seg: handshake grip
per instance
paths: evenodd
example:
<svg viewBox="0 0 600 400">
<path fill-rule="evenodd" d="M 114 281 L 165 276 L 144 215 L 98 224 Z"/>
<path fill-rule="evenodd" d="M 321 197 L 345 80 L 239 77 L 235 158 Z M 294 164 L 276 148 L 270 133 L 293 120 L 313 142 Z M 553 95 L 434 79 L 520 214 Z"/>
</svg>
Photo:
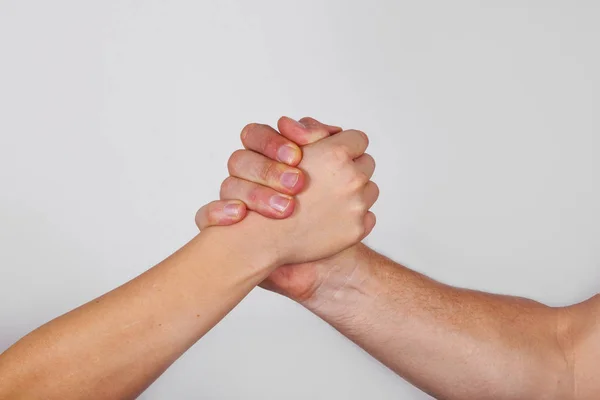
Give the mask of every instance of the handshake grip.
<svg viewBox="0 0 600 400">
<path fill-rule="evenodd" d="M 323 124 L 311 118 L 303 118 L 299 122 L 283 116 L 278 123 L 280 133 L 267 125 L 251 124 L 243 128 L 241 136 L 245 149 L 234 152 L 228 162 L 229 177 L 222 184 L 220 194 L 221 200 L 210 203 L 200 209 L 196 216 L 196 223 L 201 230 L 214 225 L 233 225 L 247 218 L 247 223 L 259 224 L 271 236 L 283 263 L 300 263 L 317 260 L 334 255 L 360 241 L 370 233 L 376 222 L 374 214 L 369 211 L 378 198 L 379 189 L 371 179 L 375 169 L 375 163 L 372 157 L 365 153 L 369 143 L 367 135 L 359 130 L 343 130 L 338 127 Z"/>
</svg>

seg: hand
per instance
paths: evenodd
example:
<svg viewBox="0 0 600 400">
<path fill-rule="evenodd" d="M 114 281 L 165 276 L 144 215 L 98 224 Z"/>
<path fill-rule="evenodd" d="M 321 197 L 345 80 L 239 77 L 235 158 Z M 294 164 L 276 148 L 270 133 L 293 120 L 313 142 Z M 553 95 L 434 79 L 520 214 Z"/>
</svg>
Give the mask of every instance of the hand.
<svg viewBox="0 0 600 400">
<path fill-rule="evenodd" d="M 281 264 L 311 261 L 330 256 L 360 241 L 372 228 L 375 222 L 374 215 L 368 211 L 378 197 L 378 188 L 370 179 L 374 171 L 375 166 L 372 158 L 364 153 L 368 144 L 368 138 L 364 133 L 354 130 L 347 130 L 303 147 L 303 158 L 298 167 L 310 178 L 306 184 L 306 190 L 297 196 L 298 207 L 289 217 L 279 221 L 264 218 L 253 212 L 249 213 L 241 226 L 260 226 L 260 233 L 255 229 L 251 229 L 252 234 L 268 234 L 268 244 L 277 254 L 277 261 Z M 221 194 L 222 198 L 236 198 L 248 203 L 260 197 L 260 192 L 248 186 L 245 181 L 239 178 L 229 177 L 222 185 Z M 252 174 L 253 168 L 234 160 L 228 164 L 233 175 Z M 269 203 L 273 209 L 283 212 L 288 210 L 291 198 L 282 203 L 274 203 L 273 198 L 284 198 L 280 195 L 269 197 Z M 291 124 L 290 128 L 304 129 L 301 124 L 295 124 L 293 120 L 283 119 L 280 124 Z M 268 181 L 268 173 L 256 178 Z M 274 168 L 263 168 L 258 171 L 268 171 Z M 254 153 L 254 157 L 265 158 Z"/>
<path fill-rule="evenodd" d="M 230 177 L 223 182 L 221 193 L 221 200 L 214 201 L 200 208 L 196 215 L 196 224 L 201 230 L 211 226 L 224 226 L 234 224 L 244 219 L 248 209 L 255 211 L 267 217 L 276 219 L 289 217 L 295 206 L 295 199 L 289 196 L 299 194 L 304 187 L 305 179 L 304 173 L 296 167 L 302 158 L 302 152 L 298 144 L 302 145 L 314 143 L 319 140 L 342 131 L 339 127 L 323 124 L 311 118 L 304 118 L 300 120 L 305 127 L 286 117 L 282 117 L 278 124 L 284 135 L 281 135 L 269 125 L 249 124 L 242 130 L 241 139 L 246 150 L 237 150 L 231 156 L 228 162 Z M 246 194 L 247 204 L 235 198 L 234 193 L 222 190 L 229 184 L 234 185 Z M 288 206 L 284 209 L 273 205 L 281 202 L 279 195 L 288 201 Z M 227 196 L 233 200 L 222 200 Z"/>
<path fill-rule="evenodd" d="M 245 147 L 263 154 L 269 159 L 247 150 L 234 153 L 229 164 L 230 174 L 246 181 L 238 187 L 256 195 L 246 196 L 240 192 L 227 194 L 231 198 L 244 196 L 247 205 L 238 200 L 222 200 L 211 203 L 201 208 L 196 217 L 197 226 L 201 229 L 214 225 L 228 225 L 242 220 L 246 214 L 247 208 L 261 213 L 266 216 L 277 218 L 285 217 L 290 211 L 279 213 L 268 206 L 270 197 L 278 194 L 275 190 L 281 190 L 289 194 L 295 194 L 300 191 L 304 183 L 303 179 L 298 179 L 297 185 L 287 189 L 281 189 L 281 178 L 287 172 L 293 171 L 288 165 L 273 161 L 278 160 L 294 166 L 300 159 L 300 152 L 296 144 L 309 144 L 342 131 L 341 128 L 323 124 L 311 118 L 304 118 L 298 123 L 287 118 L 281 118 L 278 124 L 282 136 L 268 126 L 252 124 L 246 127 L 242 133 L 242 140 Z M 334 280 L 330 270 L 342 256 L 350 257 L 358 250 L 353 247 L 327 260 L 301 264 L 287 265 L 277 268 L 261 286 L 287 296 L 298 301 L 308 300 L 326 276 Z M 371 231 L 375 222 L 374 218 L 367 222 L 365 236 Z M 370 156 L 364 155 L 360 157 L 374 166 L 374 162 Z M 294 207 L 293 198 L 290 205 Z M 225 209 L 231 210 L 226 214 Z"/>
</svg>

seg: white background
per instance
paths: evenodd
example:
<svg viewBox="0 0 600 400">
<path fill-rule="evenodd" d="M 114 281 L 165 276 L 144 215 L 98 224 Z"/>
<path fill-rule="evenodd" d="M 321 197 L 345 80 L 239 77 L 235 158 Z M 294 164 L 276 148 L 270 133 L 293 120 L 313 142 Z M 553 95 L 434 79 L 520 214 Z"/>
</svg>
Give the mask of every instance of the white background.
<svg viewBox="0 0 600 400">
<path fill-rule="evenodd" d="M 313 116 L 326 122 L 363 130 L 371 136 L 370 152 L 379 163 L 375 178 L 381 189 L 377 227 L 367 242 L 390 257 L 442 281 L 471 288 L 530 297 L 554 306 L 580 301 L 600 290 L 600 159 L 600 7 L 598 2 L 334 1 L 0 1 L 0 351 L 46 321 L 121 284 L 166 257 L 196 233 L 193 219 L 196 208 L 217 196 L 229 154 L 239 147 L 239 130 L 250 121 L 274 124 L 279 116 Z M 317 318 L 286 299 L 258 289 L 159 379 L 141 399 L 428 399 Z"/>
</svg>

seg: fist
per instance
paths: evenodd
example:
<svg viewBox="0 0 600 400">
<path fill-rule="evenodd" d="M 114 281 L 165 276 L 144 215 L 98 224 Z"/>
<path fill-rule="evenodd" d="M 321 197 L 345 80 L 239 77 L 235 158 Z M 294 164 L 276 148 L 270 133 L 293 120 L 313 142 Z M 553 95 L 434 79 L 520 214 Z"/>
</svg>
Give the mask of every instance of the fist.
<svg viewBox="0 0 600 400">
<path fill-rule="evenodd" d="M 303 158 L 298 166 L 305 174 L 304 191 L 297 196 L 294 213 L 288 218 L 280 221 L 264 220 L 276 234 L 276 241 L 283 263 L 296 263 L 310 261 L 330 256 L 360 241 L 373 225 L 374 216 L 369 210 L 378 197 L 378 188 L 371 180 L 375 166 L 372 158 L 364 153 L 368 145 L 368 138 L 364 133 L 354 130 L 348 130 L 303 147 Z"/>
<path fill-rule="evenodd" d="M 231 176 L 223 183 L 221 190 L 222 201 L 210 203 L 198 212 L 196 220 L 200 229 L 213 225 L 227 225 L 244 219 L 248 208 L 271 218 L 290 218 L 280 221 L 267 221 L 254 213 L 248 213 L 248 222 L 261 224 L 261 231 L 271 236 L 272 249 L 277 251 L 282 263 L 301 262 L 329 256 L 359 241 L 370 232 L 375 223 L 375 217 L 368 210 L 378 197 L 378 187 L 370 180 L 375 166 L 372 158 L 364 152 L 368 144 L 367 136 L 359 131 L 351 130 L 340 133 L 341 128 L 325 125 L 307 117 L 301 120 L 304 124 L 283 117 L 279 122 L 279 127 L 285 137 L 266 125 L 250 124 L 242 132 L 242 140 L 247 150 L 238 151 L 233 154 L 228 164 Z M 301 159 L 301 152 L 296 144 L 313 143 L 302 148 L 304 156 L 298 168 L 291 167 Z M 303 189 L 305 191 L 295 199 L 291 196 Z"/>
</svg>

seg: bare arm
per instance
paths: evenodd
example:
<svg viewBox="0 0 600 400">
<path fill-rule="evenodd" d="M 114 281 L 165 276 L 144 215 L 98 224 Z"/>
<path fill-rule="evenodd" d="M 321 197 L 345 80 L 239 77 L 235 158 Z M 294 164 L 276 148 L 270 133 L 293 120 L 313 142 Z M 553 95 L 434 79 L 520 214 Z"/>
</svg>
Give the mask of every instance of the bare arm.
<svg viewBox="0 0 600 400">
<path fill-rule="evenodd" d="M 358 245 L 337 256 L 322 262 L 314 267 L 321 278 L 316 279 L 312 290 L 304 293 L 304 299 L 297 299 L 307 308 L 318 315 L 397 373 L 421 389 L 440 399 L 593 399 L 600 395 L 600 384 L 595 378 L 597 361 L 600 356 L 600 298 L 596 297 L 578 305 L 564 308 L 551 308 L 531 300 L 461 289 L 442 284 L 404 267 L 362 245 Z"/>
<path fill-rule="evenodd" d="M 258 282 L 275 260 L 268 254 L 262 254 L 244 243 L 243 232 L 253 227 L 247 224 L 234 227 L 206 230 L 172 256 L 140 276 L 120 287 L 42 326 L 22 339 L 0 356 L 0 398 L 87 399 L 116 399 L 135 398 L 185 351 L 232 309 Z M 232 252 L 227 246 L 246 247 L 242 252 Z"/>
<path fill-rule="evenodd" d="M 600 351 L 600 296 L 567 308 L 552 308 L 528 299 L 490 294 L 447 286 L 404 267 L 362 245 L 357 245 L 329 259 L 311 263 L 283 266 L 274 271 L 262 285 L 297 301 L 322 318 L 400 375 L 430 394 L 442 399 L 594 399 L 600 395 L 600 382 L 595 378 Z M 324 125 L 311 118 L 304 118 L 304 129 L 294 129 L 280 121 L 281 136 L 269 131 L 255 131 L 253 136 L 242 137 L 245 146 L 273 159 L 278 147 L 288 139 L 296 143 L 304 144 L 338 132 L 339 128 Z M 254 158 L 248 157 L 230 164 L 230 173 L 247 180 L 247 185 L 263 184 L 278 190 L 277 176 L 264 177 L 250 171 L 274 170 Z M 240 198 L 252 209 L 263 209 L 263 199 L 249 196 L 242 191 L 228 192 L 227 198 Z M 209 208 L 200 209 L 197 223 L 201 229 L 214 223 Z M 254 163 L 253 168 L 240 169 Z"/>
<path fill-rule="evenodd" d="M 173 362 L 222 318 L 253 288 L 270 274 L 278 265 L 319 259 L 336 253 L 356 243 L 374 227 L 374 215 L 367 211 L 377 199 L 376 187 L 368 180 L 374 166 L 357 165 L 353 160 L 363 154 L 368 144 L 367 138 L 360 132 L 348 131 L 304 149 L 304 157 L 298 169 L 286 168 L 296 179 L 288 180 L 296 184 L 303 181 L 305 172 L 310 178 L 310 186 L 297 199 L 299 206 L 295 211 L 293 198 L 266 188 L 254 192 L 254 196 L 265 196 L 276 218 L 290 217 L 282 220 L 268 219 L 250 212 L 243 222 L 230 227 L 216 227 L 205 230 L 175 254 L 140 276 L 107 294 L 42 326 L 22 339 L 0 356 L 0 399 L 134 399 Z M 227 202 L 211 206 L 212 216 L 228 219 Z M 244 183 L 231 177 L 223 187 L 223 191 L 244 187 Z"/>
</svg>

